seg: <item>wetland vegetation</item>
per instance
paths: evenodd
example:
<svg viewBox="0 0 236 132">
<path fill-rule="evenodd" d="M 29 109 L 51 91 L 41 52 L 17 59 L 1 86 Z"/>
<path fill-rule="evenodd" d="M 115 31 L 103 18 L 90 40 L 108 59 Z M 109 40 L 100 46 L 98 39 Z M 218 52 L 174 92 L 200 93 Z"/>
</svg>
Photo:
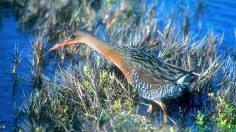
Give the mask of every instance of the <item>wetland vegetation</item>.
<svg viewBox="0 0 236 132">
<path fill-rule="evenodd" d="M 220 50 L 222 43 L 223 36 L 209 29 L 209 31 L 204 33 L 196 33 L 194 30 L 201 30 L 201 17 L 198 13 L 202 11 L 204 3 L 198 1 L 196 5 L 196 20 L 189 20 L 187 9 L 182 9 L 178 12 L 166 13 L 162 4 L 158 1 L 154 1 L 136 0 L 132 1 L 121 0 L 117 1 L 113 0 L 60 0 L 56 1 L 38 0 L 19 0 L 15 1 L 9 1 L 16 16 L 19 28 L 35 34 L 31 41 L 32 52 L 30 53 L 31 71 L 27 78 L 23 78 L 16 75 L 20 80 L 28 84 L 32 90 L 28 97 L 24 100 L 22 105 L 16 110 L 15 127 L 15 131 L 153 131 L 158 130 L 179 131 L 183 130 L 192 131 L 236 131 L 236 64 L 233 51 L 224 51 Z M 133 87 L 129 85 L 120 71 L 113 63 L 109 61 L 92 49 L 84 45 L 73 45 L 64 47 L 52 52 L 47 51 L 54 44 L 65 38 L 74 30 L 82 30 L 90 32 L 109 43 L 136 48 L 154 56 L 159 57 L 164 61 L 187 70 L 193 70 L 200 75 L 191 85 L 191 90 L 180 97 L 169 100 L 164 100 L 167 107 L 167 113 L 175 122 L 175 124 L 170 122 L 165 127 L 163 124 L 161 110 L 158 105 L 151 114 L 146 113 L 146 109 L 151 102 L 141 99 Z M 22 55 L 17 46 L 14 51 L 13 74 L 17 74 L 17 66 L 21 64 Z M 193 30 L 191 23 L 196 25 Z M 189 21 L 197 21 L 193 23 Z"/>
</svg>

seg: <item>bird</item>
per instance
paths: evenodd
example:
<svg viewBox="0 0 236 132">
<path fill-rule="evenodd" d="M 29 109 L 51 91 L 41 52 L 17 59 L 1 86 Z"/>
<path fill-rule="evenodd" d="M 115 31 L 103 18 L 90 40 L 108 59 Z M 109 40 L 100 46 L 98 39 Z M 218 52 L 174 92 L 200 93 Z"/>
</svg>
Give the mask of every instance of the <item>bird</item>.
<svg viewBox="0 0 236 132">
<path fill-rule="evenodd" d="M 163 114 L 163 119 L 164 123 L 167 123 L 167 117 L 165 104 L 161 101 L 164 99 L 175 98 L 181 95 L 184 91 L 189 89 L 191 84 L 192 71 L 183 69 L 167 63 L 160 58 L 153 56 L 142 51 L 140 51 L 134 48 L 124 47 L 122 46 L 112 45 L 84 31 L 75 31 L 64 40 L 59 42 L 48 50 L 51 51 L 67 45 L 74 44 L 78 44 L 82 43 L 92 48 L 98 52 L 106 58 L 115 64 L 121 71 L 123 73 L 129 84 L 135 88 L 139 96 L 145 99 L 152 101 L 156 103 L 161 107 Z M 147 111 L 148 112 L 152 111 L 152 107 L 151 104 Z"/>
</svg>

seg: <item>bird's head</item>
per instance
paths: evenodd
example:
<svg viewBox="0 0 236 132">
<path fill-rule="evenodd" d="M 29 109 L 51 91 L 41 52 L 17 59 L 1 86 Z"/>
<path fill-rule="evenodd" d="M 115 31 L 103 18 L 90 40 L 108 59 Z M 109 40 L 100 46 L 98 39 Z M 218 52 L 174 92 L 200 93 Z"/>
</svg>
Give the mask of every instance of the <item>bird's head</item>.
<svg viewBox="0 0 236 132">
<path fill-rule="evenodd" d="M 48 50 L 51 51 L 66 45 L 78 43 L 85 43 L 86 37 L 86 33 L 81 31 L 76 31 L 74 32 L 66 39 L 56 44 L 52 47 Z"/>
</svg>

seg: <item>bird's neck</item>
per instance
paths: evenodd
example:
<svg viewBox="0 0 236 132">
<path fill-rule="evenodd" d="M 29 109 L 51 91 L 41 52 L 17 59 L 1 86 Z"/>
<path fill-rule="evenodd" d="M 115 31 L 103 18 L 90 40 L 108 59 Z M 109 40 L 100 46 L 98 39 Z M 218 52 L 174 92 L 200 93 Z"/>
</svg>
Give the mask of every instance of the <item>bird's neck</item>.
<svg viewBox="0 0 236 132">
<path fill-rule="evenodd" d="M 120 52 L 119 48 L 115 46 L 109 44 L 103 41 L 98 39 L 95 37 L 91 35 L 87 35 L 86 38 L 85 40 L 84 38 L 84 43 L 90 47 L 94 49 L 100 53 L 102 55 L 112 62 L 121 70 L 128 81 L 132 86 L 131 76 L 130 76 L 128 71 L 125 65 L 124 56 L 124 54 Z"/>
<path fill-rule="evenodd" d="M 112 56 L 118 54 L 115 51 L 115 49 L 116 47 L 112 45 L 110 45 L 103 41 L 91 35 L 86 35 L 86 38 L 84 39 L 84 43 L 90 47 L 94 49 L 101 54 L 110 60 L 113 61 L 114 57 L 113 59 Z"/>
</svg>

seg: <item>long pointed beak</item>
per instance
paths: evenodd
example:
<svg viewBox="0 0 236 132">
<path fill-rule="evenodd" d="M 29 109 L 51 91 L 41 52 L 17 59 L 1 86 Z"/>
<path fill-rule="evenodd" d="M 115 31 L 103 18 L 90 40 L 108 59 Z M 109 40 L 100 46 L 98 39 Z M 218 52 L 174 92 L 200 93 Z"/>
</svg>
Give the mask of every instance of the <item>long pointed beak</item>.
<svg viewBox="0 0 236 132">
<path fill-rule="evenodd" d="M 71 40 L 67 39 L 63 41 L 56 44 L 52 47 L 48 50 L 51 51 L 66 45 L 71 43 Z"/>
</svg>

